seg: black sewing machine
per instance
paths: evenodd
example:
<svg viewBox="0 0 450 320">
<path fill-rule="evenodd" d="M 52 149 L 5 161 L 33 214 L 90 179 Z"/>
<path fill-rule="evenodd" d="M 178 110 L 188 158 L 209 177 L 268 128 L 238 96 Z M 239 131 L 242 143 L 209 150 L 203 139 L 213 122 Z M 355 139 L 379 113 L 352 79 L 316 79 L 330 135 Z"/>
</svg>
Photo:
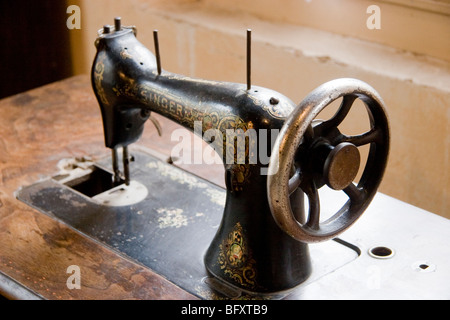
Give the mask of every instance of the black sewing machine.
<svg viewBox="0 0 450 320">
<path fill-rule="evenodd" d="M 386 166 L 389 148 L 389 128 L 383 101 L 376 91 L 364 82 L 354 79 L 338 79 L 324 84 L 313 91 L 298 105 L 280 93 L 252 85 L 250 81 L 250 32 L 248 32 L 248 78 L 246 84 L 219 82 L 191 78 L 161 70 L 157 33 L 155 33 L 155 56 L 136 39 L 136 28 L 122 26 L 118 17 L 113 26 L 107 25 L 100 31 L 96 42 L 97 52 L 92 70 L 92 85 L 100 106 L 103 122 L 106 147 L 112 150 L 112 157 L 96 163 L 84 159 L 62 164 L 60 174 L 19 191 L 18 198 L 61 220 L 93 238 L 149 267 L 186 290 L 202 298 L 236 298 L 243 295 L 281 298 L 303 283 L 319 278 L 354 259 L 361 253 L 356 246 L 337 237 L 357 220 L 367 208 L 375 195 Z M 161 131 L 151 112 L 165 116 L 199 135 L 214 148 L 224 163 L 226 190 L 137 149 L 131 152 L 128 147 L 140 138 L 145 124 L 150 118 Z M 347 135 L 338 128 L 357 99 L 364 102 L 371 129 L 358 135 Z M 319 191 L 324 186 L 345 196 L 345 200 L 339 208 L 324 218 L 326 203 L 321 203 Z M 334 116 L 325 121 L 316 119 L 319 113 L 335 100 L 341 100 L 341 104 Z M 361 161 L 360 146 L 369 146 L 367 161 Z M 324 250 L 308 244 L 332 239 Z M 331 253 L 339 258 L 321 265 Z M 357 172 L 362 172 L 356 183 Z"/>
</svg>

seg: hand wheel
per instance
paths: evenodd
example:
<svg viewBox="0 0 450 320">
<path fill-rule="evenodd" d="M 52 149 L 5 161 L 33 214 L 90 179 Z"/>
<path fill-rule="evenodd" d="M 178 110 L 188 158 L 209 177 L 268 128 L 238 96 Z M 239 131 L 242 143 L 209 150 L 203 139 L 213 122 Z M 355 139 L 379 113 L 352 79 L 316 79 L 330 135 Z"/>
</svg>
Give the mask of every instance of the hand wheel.
<svg viewBox="0 0 450 320">
<path fill-rule="evenodd" d="M 297 107 L 285 122 L 275 142 L 269 165 L 267 186 L 269 203 L 273 217 L 280 228 L 296 240 L 309 243 L 327 240 L 335 237 L 347 229 L 360 217 L 375 195 L 385 170 L 389 149 L 389 127 L 383 101 L 376 91 L 364 82 L 354 79 L 338 79 L 323 84 L 310 93 Z M 362 100 L 365 104 L 370 122 L 370 131 L 357 135 L 345 135 L 337 128 L 346 117 L 356 99 Z M 320 222 L 320 202 L 318 189 L 325 185 L 335 190 L 341 190 L 349 197 L 345 204 L 329 218 Z M 291 207 L 290 194 L 299 187 L 306 195 L 309 203 L 308 215 L 303 223 L 297 221 Z M 342 102 L 334 116 L 325 121 L 313 121 L 320 111 L 342 96 Z M 369 145 L 369 151 L 362 175 L 357 185 L 353 182 L 359 170 L 360 162 L 359 146 Z"/>
</svg>

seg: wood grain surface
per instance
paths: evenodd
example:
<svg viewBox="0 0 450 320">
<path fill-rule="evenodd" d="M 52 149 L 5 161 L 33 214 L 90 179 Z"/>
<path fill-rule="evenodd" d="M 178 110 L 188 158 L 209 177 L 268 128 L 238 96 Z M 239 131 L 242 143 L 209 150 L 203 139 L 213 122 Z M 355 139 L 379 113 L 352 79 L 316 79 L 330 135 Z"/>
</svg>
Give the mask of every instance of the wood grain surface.
<svg viewBox="0 0 450 320">
<path fill-rule="evenodd" d="M 0 272 L 45 299 L 192 299 L 196 298 L 150 270 L 126 258 L 44 214 L 27 206 L 15 198 L 15 192 L 21 188 L 57 173 L 57 163 L 62 159 L 89 156 L 95 160 L 109 155 L 109 149 L 104 147 L 103 134 L 100 111 L 91 87 L 89 76 L 77 76 L 4 99 L 0 101 Z M 146 124 L 145 132 L 138 144 L 144 148 L 150 148 L 168 157 L 171 148 L 176 142 L 171 141 L 171 133 L 179 126 L 156 115 L 161 123 L 164 134 L 159 138 L 155 129 Z M 221 165 L 205 167 L 198 165 L 189 169 L 195 173 L 223 186 L 223 169 Z M 66 269 L 72 265 L 79 265 L 81 273 L 81 289 L 68 289 L 66 282 L 69 276 Z"/>
</svg>

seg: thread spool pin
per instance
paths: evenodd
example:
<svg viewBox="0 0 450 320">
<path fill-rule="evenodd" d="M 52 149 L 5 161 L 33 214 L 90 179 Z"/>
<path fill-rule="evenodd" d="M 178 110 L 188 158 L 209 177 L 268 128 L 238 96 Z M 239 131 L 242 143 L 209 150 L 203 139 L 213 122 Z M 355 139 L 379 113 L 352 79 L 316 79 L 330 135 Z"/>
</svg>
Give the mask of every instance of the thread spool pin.
<svg viewBox="0 0 450 320">
<path fill-rule="evenodd" d="M 160 54 L 159 45 L 158 34 L 158 30 L 154 30 L 153 33 L 155 49 L 155 56 L 156 58 L 158 75 L 161 75 L 161 65 Z"/>
<path fill-rule="evenodd" d="M 250 90 L 251 88 L 251 29 L 247 29 L 247 70 L 247 90 Z"/>
<path fill-rule="evenodd" d="M 115 31 L 120 31 L 121 29 L 121 17 L 115 17 L 114 21 Z"/>
</svg>

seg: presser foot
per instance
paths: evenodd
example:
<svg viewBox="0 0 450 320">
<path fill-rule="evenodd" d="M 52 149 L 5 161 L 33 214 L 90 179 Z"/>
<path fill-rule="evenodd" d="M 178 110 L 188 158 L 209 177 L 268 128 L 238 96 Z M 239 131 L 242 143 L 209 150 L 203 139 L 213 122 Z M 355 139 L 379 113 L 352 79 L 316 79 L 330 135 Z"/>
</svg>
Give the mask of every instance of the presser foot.
<svg viewBox="0 0 450 320">
<path fill-rule="evenodd" d="M 112 167 L 114 175 L 113 174 L 113 179 L 114 183 L 120 183 L 121 179 L 128 187 L 130 184 L 130 162 L 134 162 L 134 157 L 130 156 L 128 150 L 128 146 L 124 146 L 123 148 L 122 146 L 122 150 L 123 176 L 119 168 L 119 153 L 118 148 L 113 148 L 112 151 Z"/>
</svg>

